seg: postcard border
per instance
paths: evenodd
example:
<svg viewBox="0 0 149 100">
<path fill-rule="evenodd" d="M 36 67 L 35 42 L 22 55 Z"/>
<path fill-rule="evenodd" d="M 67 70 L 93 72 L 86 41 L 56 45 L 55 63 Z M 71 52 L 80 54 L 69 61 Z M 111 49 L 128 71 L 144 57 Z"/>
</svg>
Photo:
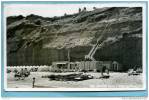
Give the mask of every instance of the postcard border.
<svg viewBox="0 0 149 100">
<path fill-rule="evenodd" d="M 148 94 L 148 1 L 2 1 L 1 4 L 1 64 L 2 62 L 1 69 L 1 81 L 2 79 L 1 86 L 1 96 L 4 97 L 85 97 L 102 97 L 109 96 L 107 97 L 124 96 L 147 96 Z M 125 3 L 129 2 L 138 3 L 145 3 L 146 7 L 146 90 L 134 91 L 128 91 L 130 92 L 122 91 L 115 91 L 111 92 L 107 91 L 98 91 L 100 92 L 94 91 L 62 91 L 64 92 L 60 91 L 59 92 L 57 91 L 55 92 L 51 91 L 41 91 L 43 92 L 37 91 L 24 91 L 20 92 L 14 91 L 9 92 L 4 90 L 4 37 L 4 25 L 3 27 L 4 19 L 3 21 L 4 15 L 3 16 L 4 10 L 4 4 L 13 3 L 17 4 L 28 3 L 33 3 L 37 4 L 42 3 L 47 3 L 47 2 L 51 4 L 60 3 L 58 4 L 65 3 L 99 3 L 104 2 L 109 3 L 113 2 L 114 3 Z"/>
</svg>

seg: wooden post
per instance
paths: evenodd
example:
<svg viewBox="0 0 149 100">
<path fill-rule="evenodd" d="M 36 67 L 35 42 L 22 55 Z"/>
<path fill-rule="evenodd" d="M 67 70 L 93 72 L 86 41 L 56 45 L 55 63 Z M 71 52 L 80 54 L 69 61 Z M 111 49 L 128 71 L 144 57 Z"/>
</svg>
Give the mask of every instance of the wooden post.
<svg viewBox="0 0 149 100">
<path fill-rule="evenodd" d="M 68 72 L 70 69 L 70 48 L 68 48 Z"/>
<path fill-rule="evenodd" d="M 67 57 L 68 61 L 70 61 L 70 57 L 69 52 L 70 52 L 68 47 Z"/>
</svg>

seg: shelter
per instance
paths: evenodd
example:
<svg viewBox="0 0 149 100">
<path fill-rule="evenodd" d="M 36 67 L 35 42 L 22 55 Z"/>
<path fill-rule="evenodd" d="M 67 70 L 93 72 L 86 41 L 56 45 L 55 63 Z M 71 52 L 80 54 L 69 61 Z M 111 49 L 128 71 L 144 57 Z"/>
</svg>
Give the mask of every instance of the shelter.
<svg viewBox="0 0 149 100">
<path fill-rule="evenodd" d="M 121 63 L 120 65 L 117 61 L 87 61 L 75 62 L 61 61 L 59 62 L 53 62 L 52 65 L 51 71 L 59 72 L 60 71 L 65 72 L 69 71 L 68 72 L 74 71 L 72 72 L 79 71 L 98 71 L 98 72 L 102 70 L 100 69 L 104 66 L 110 70 L 111 71 L 121 71 L 122 69 Z"/>
<path fill-rule="evenodd" d="M 68 61 L 61 61 L 59 62 L 53 62 L 52 65 L 52 70 L 50 71 L 68 71 Z"/>
</svg>

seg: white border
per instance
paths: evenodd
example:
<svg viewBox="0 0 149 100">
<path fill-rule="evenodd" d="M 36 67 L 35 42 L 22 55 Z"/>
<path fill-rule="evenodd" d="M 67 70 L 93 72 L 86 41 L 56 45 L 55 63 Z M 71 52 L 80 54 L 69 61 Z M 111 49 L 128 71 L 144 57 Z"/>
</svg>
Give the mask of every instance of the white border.
<svg viewBox="0 0 149 100">
<path fill-rule="evenodd" d="M 104 4 L 100 7 L 142 7 L 143 9 L 143 36 L 143 51 L 142 49 L 143 55 L 143 62 L 142 60 L 143 64 L 143 87 L 141 88 L 7 88 L 7 77 L 6 68 L 4 68 L 4 87 L 5 91 L 126 91 L 130 90 L 128 91 L 141 90 L 146 90 L 146 80 L 147 82 L 146 77 L 146 6 L 144 2 L 142 3 L 133 3 L 132 5 L 132 1 L 131 3 L 107 3 L 109 4 L 103 3 Z M 4 41 L 4 66 L 8 66 L 6 65 L 7 59 L 6 60 L 7 55 L 6 57 L 7 51 L 6 53 L 7 48 L 6 43 L 6 15 L 4 14 Z M 5 13 L 5 8 L 4 11 Z"/>
</svg>

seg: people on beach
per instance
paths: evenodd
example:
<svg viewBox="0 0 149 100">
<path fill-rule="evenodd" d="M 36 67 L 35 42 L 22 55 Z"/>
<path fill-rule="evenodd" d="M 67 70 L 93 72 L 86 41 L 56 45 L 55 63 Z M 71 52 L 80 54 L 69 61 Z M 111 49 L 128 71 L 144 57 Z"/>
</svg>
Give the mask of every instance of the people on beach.
<svg viewBox="0 0 149 100">
<path fill-rule="evenodd" d="M 22 67 L 20 71 L 16 70 L 15 73 L 14 77 L 18 79 L 16 80 L 21 79 L 22 79 L 22 80 L 26 78 L 24 77 L 28 77 L 30 74 L 30 72 L 26 69 L 28 68 L 23 69 Z"/>
</svg>

